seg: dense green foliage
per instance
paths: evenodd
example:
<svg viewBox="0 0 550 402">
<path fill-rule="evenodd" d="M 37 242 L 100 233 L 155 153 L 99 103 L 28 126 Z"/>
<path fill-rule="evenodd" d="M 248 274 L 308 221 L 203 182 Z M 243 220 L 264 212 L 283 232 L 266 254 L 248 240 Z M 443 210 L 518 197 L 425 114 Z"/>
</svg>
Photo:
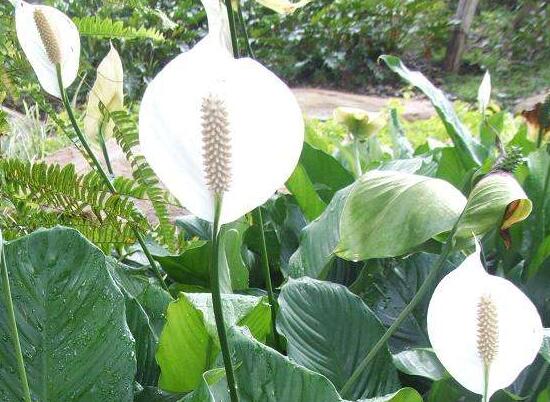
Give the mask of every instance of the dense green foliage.
<svg viewBox="0 0 550 402">
<path fill-rule="evenodd" d="M 429 300 L 438 281 L 455 269 L 474 248 L 473 235 L 480 241 L 486 272 L 513 282 L 534 303 L 546 329 L 540 353 L 511 386 L 494 394 L 491 402 L 548 401 L 550 396 L 550 147 L 546 133 L 550 128 L 550 97 L 529 125 L 495 106 L 482 111 L 461 102 L 454 106 L 435 84 L 391 53 L 411 52 L 434 58 L 446 42 L 451 12 L 445 0 L 314 2 L 292 15 L 281 17 L 251 1 L 243 6 L 257 56 L 291 81 L 357 87 L 388 76 L 424 94 L 437 114 L 426 122 L 404 122 L 396 103 L 382 111 L 383 127 L 360 137 L 346 124 L 308 120 L 300 161 L 285 186 L 254 212 L 222 226 L 218 237 L 213 236 L 212 224 L 184 212 L 162 185 L 140 151 L 136 111 L 144 86 L 168 60 L 203 36 L 206 18 L 199 2 L 127 0 L 123 2 L 54 2 L 76 18 L 83 37 L 82 85 L 72 85 L 77 119 L 72 125 L 57 101 L 44 95 L 16 42 L 9 7 L 0 6 L 0 33 L 6 37 L 0 45 L 0 101 L 24 112 L 30 103 L 40 133 L 52 133 L 86 153 L 77 133 L 83 115 L 79 100 L 87 97 L 93 69 L 106 52 L 109 37 L 118 45 L 125 67 L 125 85 L 131 100 L 122 111 L 100 110 L 130 169 L 130 177 L 101 177 L 93 163 L 90 173 L 77 172 L 75 166 L 35 161 L 45 153 L 43 137 L 32 136 L 27 128 L 15 130 L 4 114 L 0 114 L 1 145 L 10 144 L 10 149 L 0 148 L 0 264 L 3 293 L 0 299 L 0 400 L 23 400 L 17 348 L 11 321 L 16 321 L 32 398 L 41 401 L 176 401 L 217 402 L 229 400 L 212 292 L 218 285 L 241 402 L 478 402 L 480 397 L 469 392 L 450 376 L 431 348 L 426 319 Z M 533 30 L 493 38 L 511 46 L 548 40 L 541 17 L 546 7 L 524 17 Z M 468 63 L 490 66 L 490 54 L 509 55 L 482 45 L 478 54 L 468 52 Z M 32 154 L 6 140 L 23 130 L 41 150 Z M 531 3 L 509 2 L 490 7 L 484 2 L 483 20 Z M 528 49 L 517 49 L 508 59 L 545 60 Z M 208 274 L 213 257 L 219 261 L 219 277 Z M 275 289 L 275 302 L 271 304 L 270 281 Z M 154 275 L 157 263 L 162 275 Z"/>
</svg>

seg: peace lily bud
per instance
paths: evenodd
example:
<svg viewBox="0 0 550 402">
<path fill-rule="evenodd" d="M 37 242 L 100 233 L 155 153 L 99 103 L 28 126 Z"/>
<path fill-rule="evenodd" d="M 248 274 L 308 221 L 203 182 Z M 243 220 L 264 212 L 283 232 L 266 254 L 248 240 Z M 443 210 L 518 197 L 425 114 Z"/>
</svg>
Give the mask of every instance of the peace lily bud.
<svg viewBox="0 0 550 402">
<path fill-rule="evenodd" d="M 57 76 L 56 65 L 60 66 L 62 79 L 64 87 L 70 86 L 77 76 L 79 64 L 80 42 L 78 30 L 72 21 L 64 14 L 53 7 L 29 4 L 20 0 L 14 1 L 15 9 L 16 30 L 19 43 L 37 76 L 42 88 L 50 94 L 59 98 L 61 97 Z"/>
<path fill-rule="evenodd" d="M 84 128 L 85 132 L 89 138 L 97 137 L 100 127 L 103 123 L 104 118 L 100 109 L 100 103 L 110 112 L 123 109 L 123 69 L 122 62 L 118 53 L 111 43 L 111 49 L 98 66 L 96 80 L 89 94 L 84 123 Z M 107 137 L 112 133 L 113 124 L 111 121 L 108 126 L 104 128 L 104 136 Z"/>
<path fill-rule="evenodd" d="M 516 286 L 506 279 L 490 275 L 484 269 L 480 260 L 480 251 L 478 246 L 476 252 L 466 258 L 459 267 L 442 279 L 435 290 L 429 305 L 427 318 L 428 332 L 431 344 L 438 358 L 447 370 L 459 383 L 472 392 L 486 396 L 486 402 L 493 393 L 510 385 L 525 367 L 531 364 L 537 355 L 543 339 L 543 329 L 540 317 L 534 305 Z"/>
<path fill-rule="evenodd" d="M 527 218 L 531 212 L 532 208 L 532 203 L 512 174 L 505 172 L 496 172 L 490 174 L 479 181 L 473 189 L 469 197 L 466 209 L 458 228 L 457 235 L 461 237 L 469 237 L 473 234 L 482 234 L 494 228 L 498 228 L 503 234 L 513 225 Z"/>
<path fill-rule="evenodd" d="M 484 114 L 488 106 L 490 101 L 491 91 L 491 80 L 490 75 L 487 69 L 478 90 L 478 104 L 480 112 Z"/>
<path fill-rule="evenodd" d="M 148 86 L 142 102 L 139 117 L 139 135 L 143 153 L 161 180 L 180 202 L 193 214 L 208 221 L 213 221 L 214 215 L 215 199 L 223 197 L 220 224 L 233 221 L 265 202 L 278 189 L 282 187 L 295 168 L 301 152 L 304 133 L 303 118 L 297 102 L 289 88 L 276 76 L 256 61 L 248 58 L 236 59 L 232 57 L 225 9 L 218 0 L 203 0 L 209 22 L 209 34 L 192 49 L 171 61 Z"/>
<path fill-rule="evenodd" d="M 376 134 L 384 125 L 382 121 L 380 113 L 371 113 L 358 108 L 346 107 L 337 107 L 332 114 L 335 121 L 345 126 L 354 137 L 358 139 L 365 139 L 370 136 Z"/>
</svg>

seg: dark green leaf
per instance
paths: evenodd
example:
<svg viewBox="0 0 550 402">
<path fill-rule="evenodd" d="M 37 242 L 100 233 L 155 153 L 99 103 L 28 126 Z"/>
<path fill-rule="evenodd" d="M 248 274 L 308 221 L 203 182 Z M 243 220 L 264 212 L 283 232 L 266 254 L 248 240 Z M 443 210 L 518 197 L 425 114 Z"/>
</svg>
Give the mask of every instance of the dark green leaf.
<svg viewBox="0 0 550 402">
<path fill-rule="evenodd" d="M 305 277 L 298 280 L 290 280 L 282 289 L 279 299 L 280 307 L 277 326 L 288 342 L 288 356 L 301 365 L 326 376 L 336 387 L 341 388 L 373 346 L 384 333 L 385 329 L 375 315 L 362 301 L 343 286 L 328 282 L 324 282 Z M 353 387 L 351 393 L 356 398 L 383 395 L 396 390 L 398 386 L 397 373 L 392 363 L 391 356 L 387 349 L 379 352 L 376 357 Z"/>
<path fill-rule="evenodd" d="M 34 398 L 42 402 L 51 401 L 87 400 L 94 401 L 104 400 L 131 401 L 133 397 L 133 385 L 136 368 L 134 342 L 125 320 L 123 295 L 111 278 L 107 269 L 104 255 L 73 229 L 57 227 L 49 230 L 41 230 L 8 244 L 5 248 L 6 263 L 9 271 L 21 342 L 31 390 Z M 13 344 L 7 329 L 5 304 L 3 297 L 0 304 L 0 394 L 3 400 L 15 401 L 23 399 L 15 369 L 16 365 Z"/>
</svg>

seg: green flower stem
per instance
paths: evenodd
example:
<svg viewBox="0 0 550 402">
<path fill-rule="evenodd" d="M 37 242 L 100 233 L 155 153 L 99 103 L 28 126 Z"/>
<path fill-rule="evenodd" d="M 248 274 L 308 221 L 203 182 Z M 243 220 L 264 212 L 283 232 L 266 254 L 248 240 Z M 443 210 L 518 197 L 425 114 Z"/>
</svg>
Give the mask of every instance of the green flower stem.
<svg viewBox="0 0 550 402">
<path fill-rule="evenodd" d="M 262 213 L 259 206 L 255 211 L 257 222 L 260 228 L 260 245 L 261 257 L 263 269 L 270 307 L 271 315 L 271 321 L 274 344 L 275 348 L 280 352 L 282 351 L 281 346 L 280 338 L 276 328 L 276 319 L 278 307 L 277 301 L 274 295 L 268 258 Z"/>
<path fill-rule="evenodd" d="M 360 149 L 359 147 L 360 143 L 359 139 L 357 139 L 354 135 L 354 148 L 355 168 L 357 176 L 357 177 L 361 177 L 362 175 L 362 171 L 360 153 Z"/>
<path fill-rule="evenodd" d="M 226 6 L 229 23 L 229 27 L 231 36 L 231 40 L 233 52 L 233 56 L 236 58 L 240 57 L 239 56 L 239 52 L 236 31 L 234 14 L 232 6 L 232 1 L 230 0 L 225 0 L 225 6 Z"/>
<path fill-rule="evenodd" d="M 429 274 L 407 306 L 402 311 L 397 318 L 373 347 L 352 374 L 342 388 L 340 394 L 344 397 L 349 396 L 353 386 L 363 373 L 369 364 L 381 349 L 423 298 L 434 283 L 438 277 L 444 265 L 447 258 L 454 247 L 454 238 L 464 211 L 463 211 L 457 220 L 449 235 L 437 260 L 431 269 Z"/>
<path fill-rule="evenodd" d="M 95 155 L 81 130 L 75 117 L 66 93 L 63 86 L 60 65 L 56 65 L 57 77 L 62 101 L 70 120 L 74 130 L 87 155 L 91 160 L 96 170 L 102 178 L 111 193 L 116 194 L 117 192 L 111 180 Z M 147 247 L 143 237 L 135 227 L 131 226 L 134 234 L 145 254 L 150 264 L 162 287 L 166 290 L 169 290 L 156 263 Z"/>
<path fill-rule="evenodd" d="M 216 325 L 222 353 L 230 396 L 232 402 L 239 402 L 236 384 L 233 365 L 232 366 L 231 355 L 227 338 L 226 328 L 223 313 L 219 277 L 219 231 L 220 227 L 219 223 L 222 204 L 222 199 L 221 195 L 215 195 L 214 204 L 214 219 L 212 231 L 212 251 L 210 271 L 210 278 L 212 293 L 212 301 Z"/>
<path fill-rule="evenodd" d="M 248 56 L 253 59 L 255 59 L 255 56 L 250 44 L 248 33 L 244 19 L 241 6 L 239 3 L 238 8 L 238 17 L 239 23 L 241 26 L 245 39 L 245 41 L 247 49 Z"/>
<path fill-rule="evenodd" d="M 19 379 L 20 379 L 23 390 L 23 394 L 25 402 L 31 402 L 31 397 L 27 379 L 23 357 L 19 337 L 15 315 L 10 285 L 9 280 L 9 276 L 4 254 L 1 233 L 0 236 L 0 267 L 2 271 L 2 277 L 3 291 L 7 308 L 7 312 L 10 330 L 17 361 Z"/>
<path fill-rule="evenodd" d="M 541 147 L 544 134 L 543 132 L 543 128 L 542 125 L 539 129 L 537 139 L 537 148 L 539 148 Z"/>
<path fill-rule="evenodd" d="M 487 364 L 484 364 L 484 386 L 482 398 L 482 402 L 487 402 L 489 401 L 488 396 L 489 373 L 489 368 Z"/>
<path fill-rule="evenodd" d="M 105 118 L 104 118 L 99 127 L 99 131 L 98 136 L 104 159 L 108 171 L 111 176 L 114 176 L 114 172 L 111 164 L 109 155 L 108 150 L 106 146 L 106 143 L 104 134 Z"/>
</svg>

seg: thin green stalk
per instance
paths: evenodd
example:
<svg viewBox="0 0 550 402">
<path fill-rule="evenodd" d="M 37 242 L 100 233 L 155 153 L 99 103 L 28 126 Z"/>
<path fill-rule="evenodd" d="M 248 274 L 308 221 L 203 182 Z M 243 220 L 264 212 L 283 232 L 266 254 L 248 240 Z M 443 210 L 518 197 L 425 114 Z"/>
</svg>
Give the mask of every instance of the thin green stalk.
<svg viewBox="0 0 550 402">
<path fill-rule="evenodd" d="M 214 219 L 212 231 L 212 251 L 210 271 L 210 277 L 212 292 L 212 301 L 218 335 L 220 342 L 230 396 L 232 402 L 239 402 L 233 366 L 232 364 L 231 357 L 223 314 L 219 275 L 219 263 L 218 259 L 219 253 L 219 231 L 220 227 L 219 223 L 222 204 L 222 196 L 216 195 L 214 201 Z"/>
<path fill-rule="evenodd" d="M 81 130 L 75 117 L 66 93 L 63 86 L 61 71 L 59 63 L 56 67 L 58 82 L 62 101 L 74 130 L 87 155 L 91 160 L 96 170 L 104 181 L 111 193 L 116 194 L 117 192 L 110 179 L 92 150 L 87 140 Z M 162 287 L 166 290 L 169 290 L 156 263 L 147 247 L 143 237 L 135 227 L 131 226 L 133 233 L 140 244 L 155 274 L 159 280 Z"/>
<path fill-rule="evenodd" d="M 543 129 L 542 125 L 539 129 L 537 140 L 537 148 L 540 148 L 542 144 L 543 134 Z"/>
<path fill-rule="evenodd" d="M 489 374 L 489 368 L 487 364 L 485 362 L 484 367 L 484 388 L 482 398 L 482 402 L 488 402 L 488 394 Z"/>
<path fill-rule="evenodd" d="M 402 311 L 397 318 L 373 347 L 352 374 L 342 388 L 340 394 L 344 397 L 349 397 L 353 386 L 363 373 L 369 364 L 381 349 L 423 298 L 434 283 L 438 277 L 444 265 L 447 258 L 454 246 L 454 238 L 464 211 L 459 217 L 450 233 L 436 262 L 431 269 L 429 274 L 407 306 Z"/>
<path fill-rule="evenodd" d="M 229 23 L 233 53 L 233 57 L 237 58 L 239 57 L 239 53 L 238 44 L 235 26 L 235 21 L 234 14 L 231 2 L 231 0 L 225 0 L 225 6 L 226 6 Z"/>
<path fill-rule="evenodd" d="M 238 8 L 238 17 L 239 23 L 241 26 L 245 39 L 245 41 L 247 49 L 248 56 L 253 59 L 255 59 L 255 56 L 250 44 L 248 33 L 244 19 L 242 11 L 242 8 L 239 3 Z"/>
<path fill-rule="evenodd" d="M 104 117 L 99 127 L 99 131 L 98 136 L 104 159 L 108 171 L 111 176 L 114 176 L 114 172 L 112 166 L 109 155 L 105 140 L 104 131 L 105 122 L 105 118 Z"/>
<path fill-rule="evenodd" d="M 10 331 L 17 361 L 18 374 L 22 387 L 25 402 L 31 402 L 31 397 L 27 379 L 20 341 L 18 332 L 17 325 L 11 291 L 9 280 L 9 276 L 4 254 L 1 233 L 0 236 L 0 267 L 2 271 L 3 293 L 4 292 Z"/>
<path fill-rule="evenodd" d="M 279 335 L 276 328 L 276 319 L 278 307 L 277 301 L 274 295 L 268 258 L 262 213 L 260 206 L 254 210 L 257 218 L 257 222 L 260 228 L 260 245 L 261 257 L 263 269 L 270 307 L 271 315 L 271 321 L 273 337 L 275 348 L 279 351 L 281 351 L 281 344 Z"/>
<path fill-rule="evenodd" d="M 357 176 L 357 177 L 361 177 L 362 175 L 362 169 L 361 164 L 360 151 L 359 146 L 360 142 L 354 135 L 354 148 L 355 168 Z"/>
</svg>

